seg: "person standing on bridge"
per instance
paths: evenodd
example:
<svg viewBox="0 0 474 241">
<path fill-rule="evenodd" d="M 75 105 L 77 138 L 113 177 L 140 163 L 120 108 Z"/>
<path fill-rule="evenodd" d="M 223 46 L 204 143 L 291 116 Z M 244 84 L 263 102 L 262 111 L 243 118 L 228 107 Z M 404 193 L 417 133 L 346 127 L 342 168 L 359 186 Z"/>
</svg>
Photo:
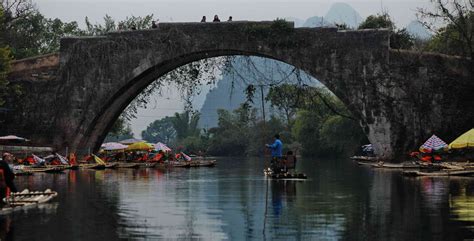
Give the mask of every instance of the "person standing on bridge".
<svg viewBox="0 0 474 241">
<path fill-rule="evenodd" d="M 220 22 L 220 20 L 218 16 L 219 15 L 215 15 L 213 21 L 214 22 Z"/>
<path fill-rule="evenodd" d="M 280 135 L 278 134 L 277 133 L 274 137 L 274 143 L 272 144 L 266 144 L 266 147 L 270 149 L 271 149 L 271 154 L 272 158 L 271 163 L 271 167 L 272 171 L 277 173 L 281 172 L 282 167 L 281 169 L 282 154 L 283 144 L 280 139 Z"/>
<path fill-rule="evenodd" d="M 203 23 L 207 22 L 206 21 L 206 16 L 203 16 L 200 22 Z"/>
<path fill-rule="evenodd" d="M 158 27 L 158 26 L 155 20 L 154 21 L 153 19 L 151 28 L 153 29 L 157 29 Z"/>
<path fill-rule="evenodd" d="M 233 21 L 232 16 L 229 16 L 228 20 L 226 21 L 231 22 Z"/>
</svg>

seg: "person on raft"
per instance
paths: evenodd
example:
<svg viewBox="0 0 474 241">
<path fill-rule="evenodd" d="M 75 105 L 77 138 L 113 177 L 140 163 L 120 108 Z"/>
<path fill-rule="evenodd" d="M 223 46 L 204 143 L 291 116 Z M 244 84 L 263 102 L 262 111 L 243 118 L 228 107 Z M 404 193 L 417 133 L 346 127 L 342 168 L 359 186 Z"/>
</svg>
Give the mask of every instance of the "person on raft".
<svg viewBox="0 0 474 241">
<path fill-rule="evenodd" d="M 9 165 L 10 162 L 11 164 L 14 158 L 13 155 L 7 152 L 6 152 L 2 154 L 2 159 L 0 162 L 0 196 L 1 200 L 9 195 L 10 192 L 17 192 L 16 186 L 15 186 L 13 181 L 15 177 L 15 176 Z M 3 204 L 3 202 L 0 202 L 1 203 Z"/>
<path fill-rule="evenodd" d="M 283 144 L 281 140 L 280 141 L 280 136 L 281 135 L 277 134 L 274 137 L 274 143 L 272 144 L 266 144 L 267 148 L 271 149 L 271 154 L 272 158 L 271 163 L 271 168 L 273 172 L 278 173 L 282 172 L 286 172 L 286 167 L 281 163 L 283 162 L 282 157 Z"/>
</svg>

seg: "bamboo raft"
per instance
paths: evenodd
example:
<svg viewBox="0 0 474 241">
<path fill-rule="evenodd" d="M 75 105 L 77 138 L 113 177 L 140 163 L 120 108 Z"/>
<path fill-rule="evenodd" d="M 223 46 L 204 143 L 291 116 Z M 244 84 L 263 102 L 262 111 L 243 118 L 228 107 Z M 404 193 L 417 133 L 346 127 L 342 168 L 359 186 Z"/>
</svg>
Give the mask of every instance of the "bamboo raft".
<svg viewBox="0 0 474 241">
<path fill-rule="evenodd" d="M 117 163 L 106 163 L 105 166 L 105 168 L 109 169 L 113 169 L 118 167 L 119 164 Z"/>
<path fill-rule="evenodd" d="M 264 173 L 266 177 L 273 179 L 288 180 L 303 180 L 307 179 L 307 175 L 303 173 L 292 173 L 288 172 L 282 173 L 273 173 L 270 168 L 266 168 L 268 169 L 264 169 Z"/>
<path fill-rule="evenodd" d="M 21 192 L 13 193 L 8 197 L 3 200 L 7 205 L 0 210 L 0 214 L 6 214 L 10 213 L 14 211 L 21 210 L 26 208 L 38 206 L 40 204 L 48 202 L 52 199 L 58 195 L 57 192 L 48 189 L 42 192 L 38 191 L 34 192 L 30 192 L 27 188 Z"/>
<path fill-rule="evenodd" d="M 370 162 L 377 162 L 379 159 L 377 157 L 363 156 L 353 156 L 351 157 L 350 158 L 350 159 L 355 161 Z"/>
<path fill-rule="evenodd" d="M 137 163 L 131 163 L 119 162 L 117 167 L 120 168 L 138 168 L 141 166 Z"/>
<path fill-rule="evenodd" d="M 136 163 L 140 166 L 138 167 L 149 168 L 153 168 L 158 164 L 155 162 L 143 162 L 139 163 Z"/>
<path fill-rule="evenodd" d="M 463 170 L 443 170 L 431 172 L 415 171 L 407 171 L 403 172 L 403 175 L 408 176 L 473 176 L 474 174 L 474 169 L 465 169 Z"/>
<path fill-rule="evenodd" d="M 217 161 L 215 160 L 194 160 L 189 162 L 191 168 L 192 167 L 211 167 L 215 166 Z"/>
<path fill-rule="evenodd" d="M 38 172 L 51 173 L 59 173 L 63 172 L 64 168 L 62 167 L 23 167 L 21 170 L 25 172 L 29 172 L 34 173 Z"/>
<path fill-rule="evenodd" d="M 375 163 L 371 165 L 372 167 L 377 168 L 388 168 L 403 169 L 420 168 L 421 166 L 421 165 L 414 163 L 409 162 L 403 163 L 388 163 L 378 162 L 380 163 Z"/>
<path fill-rule="evenodd" d="M 102 164 L 81 164 L 80 163 L 79 168 L 84 169 L 89 169 L 102 170 L 106 168 L 106 166 Z"/>
<path fill-rule="evenodd" d="M 78 170 L 79 168 L 79 166 L 77 165 L 46 165 L 46 167 L 56 167 L 66 169 L 74 170 Z"/>
<path fill-rule="evenodd" d="M 33 175 L 33 172 L 20 170 L 14 170 L 13 172 L 15 176 L 29 176 Z"/>
</svg>

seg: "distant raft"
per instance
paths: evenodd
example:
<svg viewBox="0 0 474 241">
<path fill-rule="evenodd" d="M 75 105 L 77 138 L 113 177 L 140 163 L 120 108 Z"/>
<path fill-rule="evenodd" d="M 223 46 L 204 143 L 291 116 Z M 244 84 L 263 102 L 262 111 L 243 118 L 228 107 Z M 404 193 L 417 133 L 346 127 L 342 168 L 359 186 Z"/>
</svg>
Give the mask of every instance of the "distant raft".
<svg viewBox="0 0 474 241">
<path fill-rule="evenodd" d="M 279 173 L 275 173 L 269 168 L 264 169 L 264 171 L 266 177 L 273 179 L 293 180 L 303 180 L 307 179 L 307 175 L 303 173 L 293 173 L 287 172 Z"/>
<path fill-rule="evenodd" d="M 32 192 L 26 189 L 21 192 L 12 193 L 9 197 L 2 199 L 7 205 L 0 210 L 0 214 L 7 214 L 15 211 L 37 206 L 40 204 L 49 202 L 52 199 L 58 195 L 58 193 L 47 188 L 45 191 L 34 191 Z"/>
</svg>

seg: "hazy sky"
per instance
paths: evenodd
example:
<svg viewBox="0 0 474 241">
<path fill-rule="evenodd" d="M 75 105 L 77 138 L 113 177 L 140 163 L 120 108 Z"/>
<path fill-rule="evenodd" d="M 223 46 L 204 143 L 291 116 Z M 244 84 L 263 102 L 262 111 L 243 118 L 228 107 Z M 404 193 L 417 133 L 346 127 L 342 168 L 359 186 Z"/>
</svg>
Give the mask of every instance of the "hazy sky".
<svg viewBox="0 0 474 241">
<path fill-rule="evenodd" d="M 276 1 L 264 0 L 221 0 L 217 1 L 201 0 L 172 0 L 139 1 L 131 0 L 114 1 L 110 0 L 33 0 L 44 15 L 50 18 L 59 18 L 65 21 L 76 21 L 83 27 L 84 19 L 87 15 L 91 21 L 102 23 L 102 18 L 107 14 L 118 20 L 123 19 L 128 16 L 143 16 L 151 13 L 162 22 L 198 22 L 204 14 L 210 19 L 217 13 L 222 20 L 230 16 L 235 20 L 271 20 L 284 17 L 293 17 L 305 20 L 310 17 L 317 16 L 324 16 L 332 4 L 338 2 L 344 2 L 350 5 L 364 18 L 371 14 L 379 13 L 383 10 L 388 12 L 399 27 L 403 27 L 416 18 L 415 13 L 418 7 L 431 7 L 429 0 L 347 0 L 343 1 L 329 0 L 299 0 L 295 1 L 281 0 Z M 141 109 L 138 114 L 138 119 L 132 121 L 132 129 L 136 137 L 140 137 L 141 131 L 145 129 L 148 124 L 155 120 L 182 110 L 183 105 L 178 94 L 173 90 L 165 92 L 164 97 L 153 97 L 147 109 Z M 196 107 L 200 109 L 207 91 L 205 90 L 201 96 L 197 98 Z"/>
<path fill-rule="evenodd" d="M 83 24 L 85 15 L 98 22 L 107 13 L 118 20 L 131 15 L 140 16 L 148 14 L 153 14 L 162 21 L 171 21 L 175 22 L 186 21 L 199 21 L 204 14 L 210 17 L 217 13 L 223 19 L 231 15 L 237 20 L 272 20 L 278 17 L 294 17 L 305 19 L 314 16 L 324 16 L 332 4 L 338 2 L 344 2 L 349 4 L 364 17 L 379 12 L 383 9 L 388 11 L 398 24 L 403 26 L 415 19 L 415 8 L 430 6 L 429 0 L 347 0 L 343 1 L 329 0 L 299 0 L 295 1 L 245 0 L 221 0 L 217 1 L 201 0 L 186 1 L 182 0 L 158 0 L 152 1 L 136 0 L 124 0 L 120 1 L 104 0 L 36 0 L 37 5 L 43 14 L 49 17 L 56 17 L 69 21 L 75 20 Z"/>
</svg>

